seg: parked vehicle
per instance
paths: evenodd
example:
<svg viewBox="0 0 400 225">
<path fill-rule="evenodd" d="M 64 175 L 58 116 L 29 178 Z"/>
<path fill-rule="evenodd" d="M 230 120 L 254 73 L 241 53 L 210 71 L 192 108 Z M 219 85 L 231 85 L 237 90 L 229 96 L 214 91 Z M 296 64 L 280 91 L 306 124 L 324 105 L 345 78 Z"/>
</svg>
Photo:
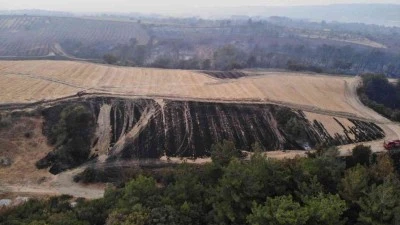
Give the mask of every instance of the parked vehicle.
<svg viewBox="0 0 400 225">
<path fill-rule="evenodd" d="M 385 149 L 389 151 L 391 150 L 400 149 L 400 140 L 394 140 L 387 142 L 385 141 L 383 145 Z"/>
</svg>

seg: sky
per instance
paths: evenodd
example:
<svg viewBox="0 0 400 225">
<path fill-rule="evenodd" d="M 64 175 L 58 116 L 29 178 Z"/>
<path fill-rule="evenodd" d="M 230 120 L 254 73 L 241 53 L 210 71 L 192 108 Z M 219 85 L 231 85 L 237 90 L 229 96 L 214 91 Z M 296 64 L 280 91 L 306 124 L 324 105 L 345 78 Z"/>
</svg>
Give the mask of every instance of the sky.
<svg viewBox="0 0 400 225">
<path fill-rule="evenodd" d="M 139 1 L 135 0 L 0 0 L 0 10 L 40 9 L 47 10 L 78 12 L 144 12 L 142 13 L 169 11 L 191 9 L 198 7 L 204 8 L 211 7 L 228 7 L 251 6 L 282 6 L 305 5 L 321 5 L 330 4 L 353 3 L 391 3 L 400 4 L 400 0 L 199 0 L 143 0 Z"/>
</svg>

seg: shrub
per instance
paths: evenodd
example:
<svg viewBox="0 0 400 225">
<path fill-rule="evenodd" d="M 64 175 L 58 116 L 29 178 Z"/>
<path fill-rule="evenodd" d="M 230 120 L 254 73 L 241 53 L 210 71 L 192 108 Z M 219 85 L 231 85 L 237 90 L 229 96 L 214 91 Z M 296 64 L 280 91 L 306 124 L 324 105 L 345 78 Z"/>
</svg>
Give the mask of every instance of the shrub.
<svg viewBox="0 0 400 225">
<path fill-rule="evenodd" d="M 117 57 L 112 54 L 106 54 L 103 56 L 103 60 L 108 64 L 114 64 L 118 61 Z"/>
<path fill-rule="evenodd" d="M 233 142 L 225 140 L 224 141 L 216 144 L 213 144 L 211 148 L 211 157 L 213 162 L 220 165 L 227 165 L 233 157 L 234 158 L 239 158 L 243 155 L 242 154 L 240 150 L 236 149 L 234 142 Z"/>
<path fill-rule="evenodd" d="M 369 165 L 371 161 L 371 157 L 372 153 L 371 148 L 370 146 L 358 145 L 352 149 L 352 160 L 354 164 Z"/>
<path fill-rule="evenodd" d="M 45 129 L 45 133 L 47 136 L 50 143 L 55 145 L 55 149 L 44 158 L 38 161 L 35 165 L 39 168 L 45 168 L 51 166 L 50 172 L 55 174 L 67 169 L 77 166 L 86 161 L 89 157 L 91 145 L 95 129 L 95 120 L 90 110 L 86 106 L 78 104 L 74 104 L 63 108 L 60 112 L 56 110 L 48 112 L 47 111 L 46 118 L 53 117 L 57 118 L 55 124 L 46 120 Z"/>
<path fill-rule="evenodd" d="M 7 128 L 11 126 L 12 122 L 12 116 L 7 114 L 0 114 L 0 128 Z"/>
<path fill-rule="evenodd" d="M 7 157 L 0 157 L 0 167 L 6 167 L 11 166 L 12 162 L 12 159 Z"/>
</svg>

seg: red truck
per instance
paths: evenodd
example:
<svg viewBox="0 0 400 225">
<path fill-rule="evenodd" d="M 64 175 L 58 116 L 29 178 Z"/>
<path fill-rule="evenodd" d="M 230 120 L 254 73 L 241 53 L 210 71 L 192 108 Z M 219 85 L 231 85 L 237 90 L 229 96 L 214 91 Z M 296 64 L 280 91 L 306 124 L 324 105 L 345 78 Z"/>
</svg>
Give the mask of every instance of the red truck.
<svg viewBox="0 0 400 225">
<path fill-rule="evenodd" d="M 385 141 L 383 145 L 385 149 L 390 151 L 391 150 L 400 149 L 400 140 L 395 140 L 387 142 Z"/>
</svg>

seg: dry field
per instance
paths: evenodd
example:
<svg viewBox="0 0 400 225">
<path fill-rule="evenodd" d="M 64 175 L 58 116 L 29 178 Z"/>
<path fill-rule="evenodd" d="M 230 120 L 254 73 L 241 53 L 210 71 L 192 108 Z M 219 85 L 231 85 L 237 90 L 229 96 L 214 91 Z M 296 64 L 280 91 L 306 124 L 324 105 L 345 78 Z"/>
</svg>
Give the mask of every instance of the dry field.
<svg viewBox="0 0 400 225">
<path fill-rule="evenodd" d="M 333 76 L 298 73 L 257 71 L 253 72 L 247 72 L 250 76 L 241 77 L 237 79 L 219 79 L 200 72 L 181 70 L 169 70 L 146 68 L 128 68 L 80 62 L 64 61 L 0 61 L 0 104 L 25 103 L 47 100 L 76 95 L 80 91 L 105 95 L 116 95 L 131 98 L 150 98 L 220 102 L 257 103 L 268 103 L 281 105 L 305 111 L 308 118 L 312 121 L 316 119 L 324 125 L 330 134 L 343 132 L 340 126 L 333 118 L 337 118 L 346 128 L 353 124 L 345 118 L 365 119 L 376 123 L 384 129 L 388 139 L 398 139 L 400 132 L 399 127 L 363 105 L 356 96 L 356 88 L 361 78 L 353 77 Z"/>
<path fill-rule="evenodd" d="M 350 87 L 357 79 L 347 77 L 318 76 L 298 73 L 266 72 L 258 76 L 243 77 L 238 79 L 217 79 L 199 72 L 180 70 L 168 70 L 144 68 L 125 68 L 78 62 L 62 61 L 0 61 L 0 103 L 25 103 L 74 95 L 78 92 L 84 90 L 89 93 L 100 93 L 144 97 L 142 96 L 218 101 L 251 101 L 268 102 L 312 110 L 320 110 L 349 113 L 362 116 L 358 109 L 353 107 L 348 98 Z"/>
<path fill-rule="evenodd" d="M 312 39 L 323 39 L 341 42 L 343 42 L 361 45 L 370 47 L 375 48 L 385 49 L 388 48 L 384 45 L 380 43 L 370 40 L 366 38 L 354 38 L 350 37 L 348 38 L 330 37 L 327 35 L 320 35 L 316 34 L 318 35 L 300 35 L 300 36 Z"/>
</svg>

